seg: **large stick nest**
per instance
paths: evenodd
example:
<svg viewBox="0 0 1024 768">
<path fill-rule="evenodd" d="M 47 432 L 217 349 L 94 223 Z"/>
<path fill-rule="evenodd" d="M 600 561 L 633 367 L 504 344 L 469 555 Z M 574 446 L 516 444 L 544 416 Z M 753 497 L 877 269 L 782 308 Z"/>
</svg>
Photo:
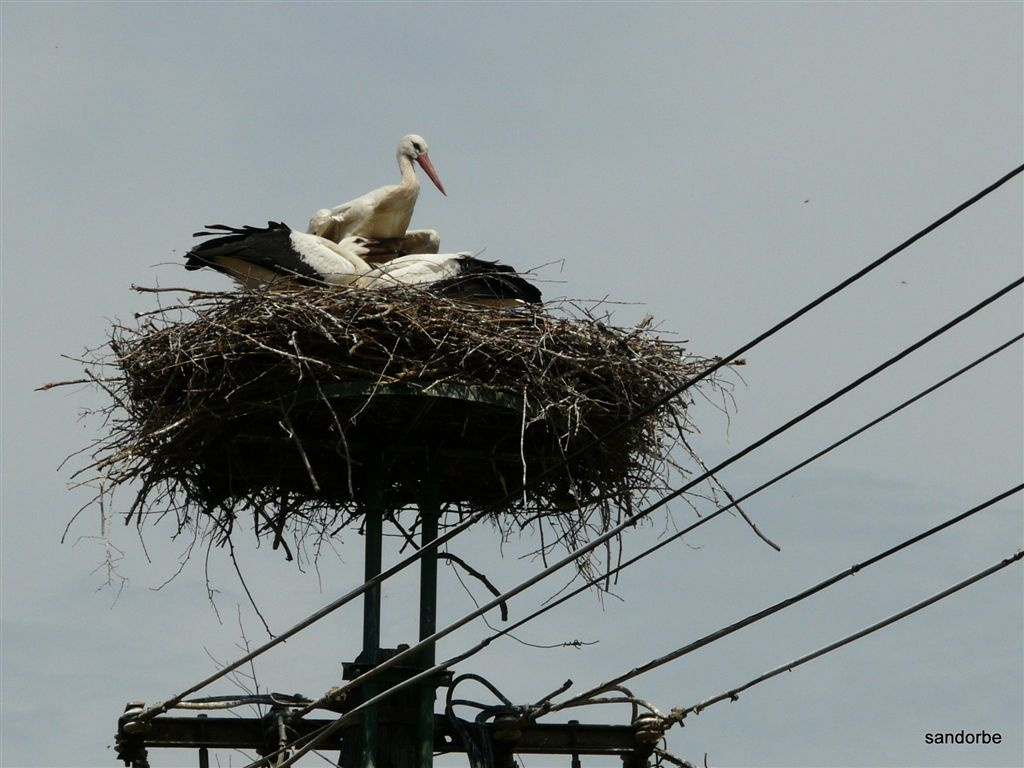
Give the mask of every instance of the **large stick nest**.
<svg viewBox="0 0 1024 768">
<path fill-rule="evenodd" d="M 137 520 L 174 514 L 178 532 L 190 527 L 222 544 L 230 538 L 237 520 L 253 518 L 257 537 L 308 544 L 359 522 L 367 509 L 396 510 L 430 496 L 444 504 L 446 522 L 487 507 L 504 534 L 531 525 L 541 527 L 542 550 L 556 541 L 570 548 L 617 523 L 642 499 L 679 481 L 697 463 L 685 439 L 695 428 L 686 412 L 697 386 L 650 414 L 636 415 L 713 361 L 687 354 L 681 343 L 658 338 L 644 325 L 631 329 L 613 328 L 571 303 L 553 310 L 489 308 L 437 298 L 418 291 L 392 292 L 305 287 L 233 293 L 186 293 L 183 299 L 138 317 L 135 325 L 114 324 L 108 343 L 82 362 L 111 399 L 102 410 L 106 434 L 89 452 L 89 463 L 77 476 L 99 484 L 101 505 L 117 487 L 131 486 L 136 496 L 126 515 Z M 728 402 L 730 385 L 710 377 L 697 385 L 719 402 Z M 97 372 L 96 365 L 114 367 L 109 376 Z"/>
</svg>

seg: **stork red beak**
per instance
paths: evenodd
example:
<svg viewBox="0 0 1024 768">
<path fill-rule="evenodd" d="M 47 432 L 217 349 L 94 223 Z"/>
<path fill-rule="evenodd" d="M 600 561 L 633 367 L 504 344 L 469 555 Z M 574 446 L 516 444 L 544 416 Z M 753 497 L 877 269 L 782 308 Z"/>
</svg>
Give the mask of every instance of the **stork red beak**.
<svg viewBox="0 0 1024 768">
<path fill-rule="evenodd" d="M 429 158 L 426 154 L 422 154 L 417 159 L 417 161 L 424 171 L 439 190 L 446 196 L 446 193 L 442 184 Z"/>
</svg>

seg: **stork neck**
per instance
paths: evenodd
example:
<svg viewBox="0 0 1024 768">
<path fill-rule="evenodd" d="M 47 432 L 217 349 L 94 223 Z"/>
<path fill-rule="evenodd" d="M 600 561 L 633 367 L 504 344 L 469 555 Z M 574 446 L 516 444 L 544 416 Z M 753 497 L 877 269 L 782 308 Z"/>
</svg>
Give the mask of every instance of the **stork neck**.
<svg viewBox="0 0 1024 768">
<path fill-rule="evenodd" d="M 371 265 L 359 256 L 350 253 L 347 257 L 352 264 L 356 275 L 361 275 L 370 271 Z"/>
<path fill-rule="evenodd" d="M 418 178 L 415 172 L 413 160 L 408 156 L 400 152 L 397 156 L 398 163 L 401 174 L 401 186 L 407 187 L 413 189 L 418 189 L 419 185 Z"/>
<path fill-rule="evenodd" d="M 332 250 L 351 265 L 353 270 L 353 275 L 361 275 L 366 273 L 372 268 L 371 265 L 358 255 L 341 246 L 341 244 L 329 243 Z"/>
</svg>

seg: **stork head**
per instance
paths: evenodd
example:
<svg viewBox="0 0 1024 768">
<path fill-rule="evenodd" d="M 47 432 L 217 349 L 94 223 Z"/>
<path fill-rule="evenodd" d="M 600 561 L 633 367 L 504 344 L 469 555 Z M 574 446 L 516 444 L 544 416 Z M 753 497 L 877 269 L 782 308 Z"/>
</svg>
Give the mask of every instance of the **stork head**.
<svg viewBox="0 0 1024 768">
<path fill-rule="evenodd" d="M 334 222 L 331 210 L 325 208 L 315 212 L 310 219 L 308 225 L 308 233 L 326 237 L 326 231 Z"/>
<path fill-rule="evenodd" d="M 399 158 L 406 157 L 413 161 L 417 162 L 442 194 L 446 195 L 444 188 L 428 156 L 428 147 L 426 141 L 420 136 L 416 134 L 409 134 L 402 138 L 398 148 Z"/>
<path fill-rule="evenodd" d="M 344 238 L 337 244 L 337 248 L 349 255 L 361 257 L 369 252 L 372 241 L 366 238 L 359 236 L 350 236 Z"/>
</svg>

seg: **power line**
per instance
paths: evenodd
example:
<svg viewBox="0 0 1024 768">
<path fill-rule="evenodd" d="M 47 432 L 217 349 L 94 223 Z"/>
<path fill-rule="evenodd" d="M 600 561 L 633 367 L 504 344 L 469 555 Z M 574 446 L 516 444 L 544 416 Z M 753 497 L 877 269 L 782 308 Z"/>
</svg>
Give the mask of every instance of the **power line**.
<svg viewBox="0 0 1024 768">
<path fill-rule="evenodd" d="M 626 680 L 684 655 L 798 602 L 882 560 L 975 514 L 1024 489 L 1023 483 L 973 508 L 843 571 L 806 590 L 643 666 L 594 688 L 562 704 L 551 707 L 552 712 L 571 706 L 586 704 L 585 700 Z M 689 708 L 674 710 L 666 721 L 668 725 L 680 721 L 691 711 L 697 712 L 723 698 L 735 698 L 738 693 L 777 674 L 800 665 L 884 627 L 919 610 L 1024 557 L 1024 552 L 1019 551 L 1016 555 L 954 586 L 891 617 L 764 675 L 743 686 Z M 335 721 L 290 743 L 286 749 L 298 749 L 279 764 L 279 768 L 285 768 L 313 749 L 319 741 L 335 732 L 361 712 L 372 707 L 401 690 L 411 687 L 473 654 L 489 643 L 492 638 L 488 638 L 477 647 L 420 672 L 380 693 L 348 711 Z M 263 762 L 256 761 L 245 768 L 255 768 Z M 274 754 L 265 756 L 264 760 L 274 758 Z"/>
<path fill-rule="evenodd" d="M 1024 276 L 1004 287 L 844 387 L 741 451 L 644 509 L 627 518 L 587 544 L 447 626 L 403 650 L 317 700 L 297 710 L 300 716 L 326 704 L 340 695 L 361 685 L 392 667 L 412 658 L 422 650 L 481 615 L 518 594 L 633 525 L 648 514 L 736 461 L 894 364 L 925 344 L 954 327 L 1024 283 Z M 325 728 L 323 734 L 311 735 L 312 741 L 294 755 L 295 759 L 309 751 L 323 738 L 339 729 L 357 709 L 353 710 Z M 374 702 L 381 700 L 420 679 L 419 675 L 383 692 Z M 464 655 L 449 661 L 453 663 L 469 656 Z"/>
<path fill-rule="evenodd" d="M 886 262 L 913 244 L 967 209 L 1024 171 L 1022 164 L 907 239 L 903 242 L 823 294 L 819 296 L 729 355 L 723 357 L 700 373 L 685 380 L 655 403 L 635 414 L 618 426 L 567 456 L 558 464 L 534 477 L 533 482 L 562 467 L 579 455 L 616 433 L 627 425 L 661 407 L 690 387 L 741 356 Z M 435 550 L 499 508 L 509 497 L 503 499 L 469 516 L 429 542 L 425 543 L 405 558 L 307 617 L 289 629 L 171 698 L 148 707 L 134 719 L 143 722 L 164 713 L 187 697 L 249 662 L 312 625 L 341 607 L 417 561 L 425 551 Z"/>
<path fill-rule="evenodd" d="M 832 288 L 788 316 L 752 340 L 695 376 L 683 382 L 660 399 L 640 410 L 629 419 L 614 427 L 590 444 L 582 447 L 568 456 L 566 460 L 571 460 L 614 434 L 632 422 L 662 407 L 694 384 L 737 359 L 754 347 L 766 340 L 818 306 L 876 269 L 904 250 L 1024 171 L 1024 164 L 1022 164 L 946 214 L 933 222 Z"/>
<path fill-rule="evenodd" d="M 588 589 L 595 584 L 619 573 L 623 570 L 691 532 L 709 521 L 785 478 L 832 451 L 960 376 L 1024 338 L 1024 333 L 1018 335 L 924 390 L 842 438 L 710 514 L 705 516 L 638 554 L 620 563 L 613 568 L 598 576 L 589 579 L 585 583 L 509 626 L 498 631 L 486 638 L 473 648 L 471 656 L 495 640 L 514 631 L 529 622 Z M 964 515 L 972 514 L 976 509 Z M 459 660 L 465 659 L 464 654 Z"/>
<path fill-rule="evenodd" d="M 704 709 L 725 699 L 737 700 L 740 693 L 777 675 L 795 668 L 888 626 L 965 588 L 1024 558 L 1024 550 L 1018 550 L 1015 554 L 938 593 L 887 618 L 835 642 L 771 670 L 738 687 L 709 698 L 689 707 L 673 709 L 665 721 L 668 725 L 679 722 L 689 714 L 698 714 Z"/>
<path fill-rule="evenodd" d="M 701 481 L 732 464 L 846 394 L 926 344 L 948 331 L 974 314 L 1024 283 L 1024 277 L 1020 277 L 913 344 L 909 346 L 818 403 L 748 446 L 703 475 L 699 476 L 696 480 Z M 694 483 L 688 484 L 666 495 L 638 515 L 642 516 L 678 497 L 691 488 Z"/>
<path fill-rule="evenodd" d="M 840 572 L 802 591 L 655 659 L 598 685 L 552 708 L 552 711 L 575 705 L 624 682 L 677 659 L 800 602 L 889 557 L 970 517 L 1021 491 L 1024 487 L 1022 483 L 968 510 Z"/>
</svg>

